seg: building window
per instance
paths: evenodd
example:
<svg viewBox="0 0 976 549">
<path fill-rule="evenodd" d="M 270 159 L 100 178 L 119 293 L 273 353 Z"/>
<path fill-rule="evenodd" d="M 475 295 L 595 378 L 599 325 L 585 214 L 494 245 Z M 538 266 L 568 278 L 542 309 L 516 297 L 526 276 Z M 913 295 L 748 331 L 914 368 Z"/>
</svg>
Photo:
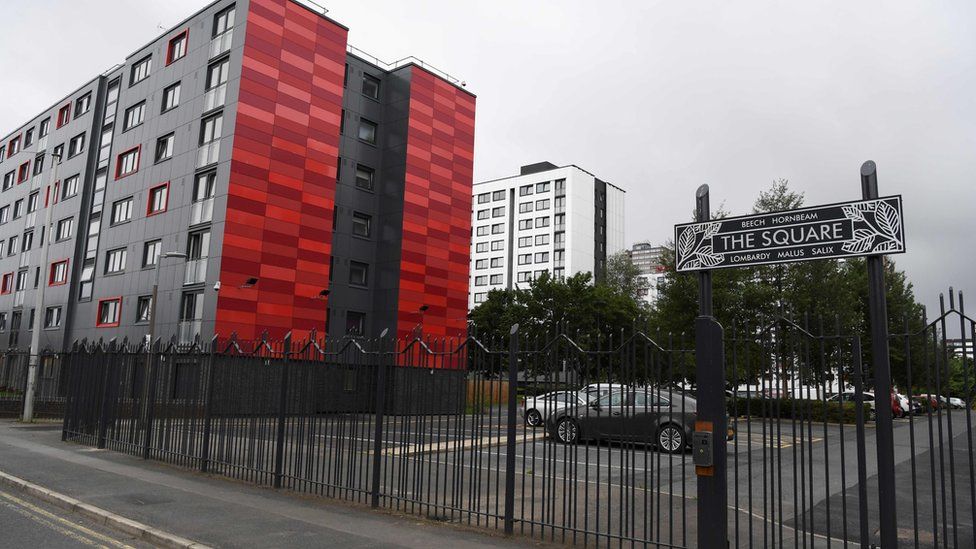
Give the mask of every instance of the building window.
<svg viewBox="0 0 976 549">
<path fill-rule="evenodd" d="M 519 272 L 517 276 L 517 281 L 520 282 L 529 282 L 532 280 L 530 271 L 525 271 L 527 272 Z"/>
<path fill-rule="evenodd" d="M 505 213 L 505 208 L 503 207 L 494 207 L 496 208 L 492 208 L 492 217 L 495 218 L 500 217 L 504 217 Z"/>
<path fill-rule="evenodd" d="M 163 96 L 162 100 L 161 113 L 164 113 L 179 106 L 181 89 L 181 82 L 176 83 L 171 85 L 163 90 Z"/>
<path fill-rule="evenodd" d="M 4 191 L 8 190 L 14 186 L 15 182 L 16 175 L 14 171 L 10 171 L 4 175 L 3 184 L 2 190 Z"/>
<path fill-rule="evenodd" d="M 364 142 L 375 145 L 377 141 L 377 124 L 371 121 L 361 118 L 358 131 L 358 138 Z"/>
<path fill-rule="evenodd" d="M 198 321 L 203 318 L 203 309 L 204 301 L 202 292 L 184 292 L 181 299 L 180 322 L 187 322 Z"/>
<path fill-rule="evenodd" d="M 476 232 L 477 236 L 485 236 L 489 234 L 490 229 L 488 225 L 482 225 L 484 226 L 479 226 L 476 228 Z"/>
<path fill-rule="evenodd" d="M 549 252 L 537 252 L 534 259 L 535 263 L 544 263 L 549 261 Z"/>
<path fill-rule="evenodd" d="M 127 248 L 122 248 L 106 251 L 106 263 L 104 273 L 105 275 L 123 272 L 125 270 L 127 255 Z"/>
<path fill-rule="evenodd" d="M 540 193 L 547 192 L 550 190 L 550 183 L 548 182 L 543 182 L 536 184 L 536 193 Z"/>
<path fill-rule="evenodd" d="M 0 332 L 5 332 L 7 327 L 7 314 L 6 312 L 2 312 L 1 314 L 0 312 Z"/>
<path fill-rule="evenodd" d="M 532 262 L 532 255 L 530 254 L 520 254 L 518 257 L 518 265 L 524 265 L 531 264 Z"/>
<path fill-rule="evenodd" d="M 7 223 L 9 220 L 10 207 L 11 206 L 7 205 L 0 208 L 0 225 Z"/>
<path fill-rule="evenodd" d="M 30 176 L 30 160 L 20 166 L 18 170 L 18 184 L 22 183 L 28 180 Z"/>
<path fill-rule="evenodd" d="M 119 179 L 131 175 L 137 172 L 139 168 L 141 152 L 141 146 L 129 150 L 119 154 L 117 160 L 115 179 Z"/>
<path fill-rule="evenodd" d="M 200 143 L 201 146 L 208 144 L 220 139 L 222 131 L 222 113 L 217 114 L 206 118 L 201 122 Z"/>
<path fill-rule="evenodd" d="M 495 285 L 499 285 L 503 283 L 503 275 L 499 274 L 493 274 L 490 278 L 490 284 Z"/>
<path fill-rule="evenodd" d="M 365 333 L 365 329 L 366 317 L 365 313 L 352 311 L 347 311 L 346 316 L 346 335 L 353 336 L 363 336 Z"/>
<path fill-rule="evenodd" d="M 489 219 L 490 215 L 490 210 L 486 209 L 482 209 L 484 210 L 479 210 L 477 213 L 477 220 L 484 220 Z"/>
<path fill-rule="evenodd" d="M 537 228 L 546 227 L 550 226 L 550 218 L 548 217 L 538 217 L 540 218 L 536 218 L 535 227 Z"/>
<path fill-rule="evenodd" d="M 63 182 L 61 193 L 62 197 L 62 200 L 75 196 L 78 192 L 80 177 L 79 175 L 73 175 L 73 176 L 66 178 Z"/>
<path fill-rule="evenodd" d="M 486 299 L 487 294 L 485 293 L 476 293 L 474 296 L 474 302 L 477 303 L 483 303 Z"/>
<path fill-rule="evenodd" d="M 532 229 L 533 225 L 533 220 L 531 219 L 525 219 L 523 220 L 519 220 L 519 230 L 525 230 Z"/>
<path fill-rule="evenodd" d="M 480 242 L 476 244 L 476 252 L 487 252 L 488 250 L 488 243 L 486 242 Z"/>
<path fill-rule="evenodd" d="M 536 211 L 547 210 L 550 208 L 550 199 L 545 199 L 536 201 L 535 207 Z"/>
<path fill-rule="evenodd" d="M 182 58 L 186 55 L 188 46 L 188 30 L 185 30 L 170 40 L 167 49 L 167 59 L 166 64 L 168 65 Z"/>
<path fill-rule="evenodd" d="M 503 267 L 502 260 L 502 258 L 498 257 L 494 257 L 496 258 L 491 258 L 491 260 L 490 264 L 491 268 L 499 268 Z"/>
<path fill-rule="evenodd" d="M 548 273 L 548 269 L 542 269 L 544 270 L 539 270 L 534 272 L 534 278 L 539 279 Z"/>
<path fill-rule="evenodd" d="M 99 301 L 97 311 L 96 327 L 117 327 L 120 322 L 120 318 L 122 298 L 118 297 L 116 298 L 104 299 Z"/>
<path fill-rule="evenodd" d="M 8 257 L 17 254 L 17 248 L 19 241 L 19 235 L 15 235 L 10 237 L 7 248 L 8 248 L 7 253 Z"/>
<path fill-rule="evenodd" d="M 19 199 L 14 202 L 13 211 L 13 219 L 19 219 L 23 215 L 24 211 L 24 199 Z"/>
<path fill-rule="evenodd" d="M 524 185 L 519 188 L 519 196 L 523 196 L 532 195 L 533 193 L 533 185 Z"/>
<path fill-rule="evenodd" d="M 52 307 L 47 307 L 45 311 L 44 328 L 47 329 L 54 329 L 60 327 L 62 314 L 62 306 L 54 306 Z"/>
<path fill-rule="evenodd" d="M 28 271 L 25 269 L 17 272 L 17 276 L 15 286 L 15 291 L 22 291 L 26 289 L 27 285 L 27 277 Z"/>
<path fill-rule="evenodd" d="M 500 201 L 505 199 L 505 192 L 504 190 L 500 190 L 498 191 L 494 191 L 492 195 L 493 202 L 494 201 Z"/>
<path fill-rule="evenodd" d="M 6 145 L 0 144 L 0 162 L 4 161 L 6 149 Z"/>
<path fill-rule="evenodd" d="M 0 294 L 7 294 L 11 293 L 13 289 L 14 274 L 15 273 L 12 272 L 3 274 L 2 278 L 2 282 L 0 282 Z"/>
<path fill-rule="evenodd" d="M 33 235 L 34 237 L 33 229 L 23 233 L 22 239 L 21 252 L 25 252 L 32 249 L 33 241 Z"/>
<path fill-rule="evenodd" d="M 214 19 L 213 38 L 221 35 L 234 27 L 236 8 L 235 6 L 231 6 L 219 12 L 215 15 Z"/>
<path fill-rule="evenodd" d="M 169 182 L 167 182 L 150 189 L 146 215 L 149 216 L 155 215 L 167 211 L 168 201 Z"/>
<path fill-rule="evenodd" d="M 76 100 L 75 105 L 74 117 L 77 118 L 85 114 L 90 110 L 91 102 L 91 94 L 90 92 Z"/>
<path fill-rule="evenodd" d="M 52 156 L 57 157 L 63 159 L 64 157 L 63 152 L 64 148 L 64 144 L 63 143 L 54 147 Z"/>
<path fill-rule="evenodd" d="M 43 153 L 35 157 L 34 163 L 33 174 L 35 176 L 40 175 L 43 171 L 45 156 Z"/>
<path fill-rule="evenodd" d="M 495 240 L 491 242 L 491 250 L 494 251 L 500 251 L 504 249 L 504 241 L 502 240 Z"/>
<path fill-rule="evenodd" d="M 364 263 L 355 261 L 350 261 L 349 282 L 351 285 L 364 287 L 368 285 L 368 265 Z"/>
<path fill-rule="evenodd" d="M 530 247 L 532 244 L 532 237 L 528 236 L 524 237 L 519 237 L 518 242 L 518 246 L 519 248 Z"/>
<path fill-rule="evenodd" d="M 143 268 L 156 266 L 161 253 L 161 240 L 152 240 L 144 243 L 144 248 L 143 252 L 142 265 Z"/>
<path fill-rule="evenodd" d="M 130 87 L 146 79 L 150 74 L 152 57 L 149 55 L 134 63 L 131 68 L 130 77 Z"/>
<path fill-rule="evenodd" d="M 534 203 L 530 202 L 519 203 L 519 213 L 529 213 L 533 211 L 533 204 Z"/>
<path fill-rule="evenodd" d="M 69 217 L 58 221 L 56 228 L 56 241 L 60 242 L 71 238 L 73 233 L 73 217 Z"/>
<path fill-rule="evenodd" d="M 491 227 L 491 233 L 494 234 L 502 234 L 504 231 L 504 224 L 498 223 L 500 224 L 493 224 Z"/>
<path fill-rule="evenodd" d="M 123 131 L 129 130 L 143 123 L 145 115 L 146 102 L 142 101 L 126 109 L 124 113 L 123 127 Z"/>
<path fill-rule="evenodd" d="M 56 127 L 60 128 L 70 122 L 71 114 L 71 105 L 70 103 L 66 105 L 59 109 L 57 119 L 57 123 Z"/>
<path fill-rule="evenodd" d="M 369 190 L 374 190 L 374 182 L 375 170 L 361 164 L 357 164 L 356 171 L 356 186 L 362 189 Z"/>
<path fill-rule="evenodd" d="M 547 234 L 543 234 L 541 235 L 537 235 L 535 238 L 535 245 L 548 245 L 549 243 L 549 235 Z"/>
<path fill-rule="evenodd" d="M 41 138 L 45 137 L 49 134 L 51 118 L 46 118 L 40 123 L 39 130 L 39 137 Z M 0 157 L 2 157 L 3 147 L 0 147 Z"/>
<path fill-rule="evenodd" d="M 143 296 L 139 296 L 137 300 L 137 306 L 136 323 L 147 323 L 150 321 L 152 310 L 152 295 L 145 295 Z"/>
<path fill-rule="evenodd" d="M 556 195 L 564 194 L 565 192 L 565 179 L 555 180 L 555 187 L 554 187 Z"/>
<path fill-rule="evenodd" d="M 229 78 L 229 57 L 211 64 L 208 68 L 206 86 L 206 90 L 211 90 L 227 82 Z"/>
<path fill-rule="evenodd" d="M 158 163 L 172 158 L 174 152 L 175 138 L 174 132 L 157 139 L 155 153 L 155 162 Z"/>
<path fill-rule="evenodd" d="M 131 221 L 132 205 L 133 200 L 131 196 L 117 201 L 113 203 L 111 208 L 110 227 L 121 223 Z"/>
<path fill-rule="evenodd" d="M 475 276 L 475 286 L 483 286 L 487 285 L 488 277 L 485 275 Z"/>
<path fill-rule="evenodd" d="M 380 96 L 380 80 L 370 75 L 364 73 L 362 85 L 362 94 L 373 99 L 379 100 Z"/>
<path fill-rule="evenodd" d="M 30 147 L 34 143 L 35 128 L 31 128 L 25 131 L 24 138 L 24 148 Z"/>
<path fill-rule="evenodd" d="M 478 270 L 487 269 L 488 267 L 488 260 L 484 259 L 478 259 L 480 260 L 476 260 L 475 268 Z"/>
<path fill-rule="evenodd" d="M 86 134 L 82 133 L 74 137 L 69 141 L 68 150 L 68 158 L 76 156 L 84 151 Z"/>
<path fill-rule="evenodd" d="M 490 194 L 488 193 L 482 193 L 477 195 L 477 203 L 480 204 L 488 203 L 490 199 Z"/>
<path fill-rule="evenodd" d="M 49 286 L 62 285 L 67 282 L 69 260 L 63 260 L 51 263 L 50 267 L 48 284 Z"/>
<path fill-rule="evenodd" d="M 371 216 L 357 212 L 353 212 L 352 218 L 353 222 L 353 234 L 359 236 L 366 237 L 370 237 L 371 233 Z"/>
</svg>

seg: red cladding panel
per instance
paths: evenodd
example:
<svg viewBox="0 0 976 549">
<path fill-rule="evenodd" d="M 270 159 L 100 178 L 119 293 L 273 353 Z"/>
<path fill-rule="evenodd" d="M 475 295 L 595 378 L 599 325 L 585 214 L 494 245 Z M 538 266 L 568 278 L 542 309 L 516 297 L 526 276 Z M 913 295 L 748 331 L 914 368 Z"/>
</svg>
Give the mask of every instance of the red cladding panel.
<svg viewBox="0 0 976 549">
<path fill-rule="evenodd" d="M 424 305 L 429 306 L 423 317 L 423 332 L 433 336 L 460 336 L 466 329 L 471 222 L 475 108 L 475 97 L 415 65 L 412 69 L 409 111 L 401 268 L 398 310 L 398 331 L 401 336 L 409 335 L 420 319 L 419 308 Z"/>
<path fill-rule="evenodd" d="M 217 302 L 216 333 L 224 338 L 235 332 L 242 339 L 258 338 L 264 330 L 274 339 L 292 331 L 295 338 L 304 337 L 312 328 L 323 329 L 325 302 L 317 297 L 321 290 L 328 287 L 331 232 L 320 230 L 330 224 L 334 207 L 347 30 L 289 0 L 251 0 L 247 16 L 240 94 L 234 140 L 220 277 L 223 286 Z M 251 277 L 260 279 L 254 287 L 240 288 Z"/>
</svg>

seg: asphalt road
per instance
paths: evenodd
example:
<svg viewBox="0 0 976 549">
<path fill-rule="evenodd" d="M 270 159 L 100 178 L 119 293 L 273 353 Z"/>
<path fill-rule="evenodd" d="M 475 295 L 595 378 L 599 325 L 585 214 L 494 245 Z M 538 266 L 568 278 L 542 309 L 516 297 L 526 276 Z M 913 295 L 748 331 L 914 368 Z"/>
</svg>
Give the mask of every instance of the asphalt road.
<svg viewBox="0 0 976 549">
<path fill-rule="evenodd" d="M 34 547 L 50 549 L 69 549 L 99 547 L 118 548 L 140 548 L 152 546 L 125 534 L 107 529 L 77 515 L 37 500 L 25 494 L 0 486 L 0 547 Z"/>
</svg>

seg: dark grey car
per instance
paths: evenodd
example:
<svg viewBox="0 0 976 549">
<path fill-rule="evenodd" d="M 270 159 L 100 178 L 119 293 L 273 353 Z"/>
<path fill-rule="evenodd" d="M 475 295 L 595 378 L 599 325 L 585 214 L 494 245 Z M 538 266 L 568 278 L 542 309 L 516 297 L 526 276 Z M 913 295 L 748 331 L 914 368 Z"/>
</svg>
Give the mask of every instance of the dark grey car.
<svg viewBox="0 0 976 549">
<path fill-rule="evenodd" d="M 549 435 L 563 443 L 575 443 L 581 440 L 610 440 L 653 444 L 663 451 L 671 453 L 683 453 L 690 443 L 697 413 L 697 401 L 680 393 L 663 390 L 638 388 L 624 391 L 615 391 L 589 404 L 573 406 L 557 411 L 548 417 L 546 425 Z"/>
</svg>

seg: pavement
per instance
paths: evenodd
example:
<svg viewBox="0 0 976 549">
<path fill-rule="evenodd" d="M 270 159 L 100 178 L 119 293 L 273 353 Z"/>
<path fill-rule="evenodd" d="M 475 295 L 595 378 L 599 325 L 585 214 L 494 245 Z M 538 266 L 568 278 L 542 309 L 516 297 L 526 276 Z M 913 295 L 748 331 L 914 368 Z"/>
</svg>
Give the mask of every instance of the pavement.
<svg viewBox="0 0 976 549">
<path fill-rule="evenodd" d="M 0 423 L 0 471 L 102 510 L 211 547 L 271 547 L 418 548 L 445 547 L 458 548 L 547 546 L 540 542 L 524 538 L 509 539 L 490 532 L 439 523 L 324 498 L 308 497 L 209 476 L 122 454 L 64 443 L 60 439 L 60 424 L 24 425 L 5 420 Z M 0 498 L 0 522 L 4 525 L 1 546 L 76 547 L 90 544 L 41 524 L 21 512 L 28 507 L 1 495 L 6 494 L 105 537 L 133 547 L 139 540 L 111 531 L 62 509 L 52 513 L 51 508 L 4 485 Z M 67 528 L 62 521 L 44 517 L 55 526 Z M 96 538 L 95 545 L 119 546 Z"/>
</svg>

